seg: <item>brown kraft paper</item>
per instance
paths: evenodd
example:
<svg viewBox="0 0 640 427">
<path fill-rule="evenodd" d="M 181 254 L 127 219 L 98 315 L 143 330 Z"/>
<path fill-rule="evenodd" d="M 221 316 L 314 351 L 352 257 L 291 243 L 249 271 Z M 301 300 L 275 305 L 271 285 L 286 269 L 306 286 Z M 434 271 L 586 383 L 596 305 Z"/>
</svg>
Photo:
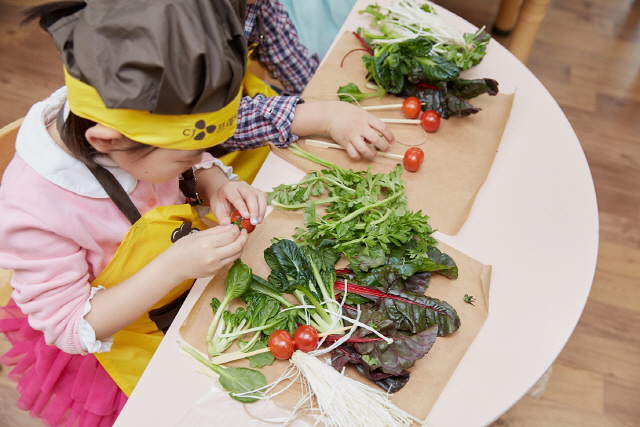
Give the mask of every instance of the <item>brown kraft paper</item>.
<svg viewBox="0 0 640 427">
<path fill-rule="evenodd" d="M 456 332 L 446 337 L 438 337 L 432 349 L 410 369 L 411 377 L 407 385 L 391 397 L 393 403 L 419 419 L 425 419 L 460 361 L 487 318 L 488 312 L 488 296 L 491 268 L 440 242 L 437 247 L 455 260 L 459 270 L 459 279 L 451 280 L 438 274 L 433 275 L 426 295 L 448 302 L 455 308 L 461 320 L 461 326 Z M 269 214 L 250 236 L 241 258 L 243 262 L 252 268 L 253 273 L 266 279 L 271 270 L 264 260 L 263 251 L 270 246 L 272 237 L 290 238 L 295 228 L 303 225 L 301 212 L 275 211 Z M 197 301 L 180 329 L 181 336 L 187 344 L 206 354 L 207 350 L 205 338 L 208 327 L 213 318 L 213 312 L 209 304 L 213 297 L 223 300 L 226 276 L 229 266 L 214 276 Z M 284 393 L 276 397 L 276 402 L 291 409 L 301 396 L 300 387 L 296 384 Z M 260 368 L 269 383 L 276 380 L 288 366 L 288 361 L 276 360 L 273 365 Z M 346 373 L 349 377 L 375 388 L 378 387 L 353 368 L 348 366 Z M 249 367 L 247 359 L 230 363 L 229 366 Z M 232 301 L 230 309 L 234 310 L 244 303 L 238 297 Z M 462 300 L 465 294 L 475 297 L 474 305 L 467 304 Z M 227 352 L 236 351 L 235 343 Z M 320 359 L 328 358 L 328 353 Z"/>
<path fill-rule="evenodd" d="M 409 199 L 409 207 L 414 211 L 420 210 L 431 218 L 430 223 L 434 229 L 449 235 L 455 235 L 466 221 L 477 193 L 489 173 L 511 110 L 514 94 L 499 94 L 495 96 L 482 95 L 468 101 L 483 110 L 465 118 L 453 117 L 447 120 L 442 119 L 438 132 L 426 134 L 417 124 L 387 124 L 398 141 L 411 145 L 418 145 L 425 153 L 425 161 L 417 172 L 403 172 L 403 178 L 408 182 L 405 186 Z M 342 59 L 349 52 L 362 46 L 351 33 L 345 33 L 318 70 L 302 94 L 306 102 L 337 100 L 338 88 L 354 81 L 363 92 L 369 92 L 366 88 L 366 71 L 361 60 L 363 51 L 356 51 L 348 55 L 341 66 Z M 345 169 L 365 170 L 370 166 L 373 173 L 388 172 L 398 164 L 398 160 L 378 156 L 372 161 L 364 159 L 353 161 L 344 150 L 312 147 L 303 143 L 306 138 L 328 142 L 334 142 L 328 135 L 320 134 L 300 138 L 298 146 Z M 307 172 L 319 169 L 323 167 L 297 156 L 288 150 L 273 147 L 274 153 Z M 391 95 L 386 95 L 381 101 L 376 97 L 363 100 L 361 106 L 401 104 L 404 99 Z M 404 118 L 399 108 L 393 110 L 370 111 L 377 117 L 399 119 Z M 408 146 L 396 142 L 390 152 L 403 155 Z M 426 136 L 426 142 L 420 144 Z"/>
</svg>

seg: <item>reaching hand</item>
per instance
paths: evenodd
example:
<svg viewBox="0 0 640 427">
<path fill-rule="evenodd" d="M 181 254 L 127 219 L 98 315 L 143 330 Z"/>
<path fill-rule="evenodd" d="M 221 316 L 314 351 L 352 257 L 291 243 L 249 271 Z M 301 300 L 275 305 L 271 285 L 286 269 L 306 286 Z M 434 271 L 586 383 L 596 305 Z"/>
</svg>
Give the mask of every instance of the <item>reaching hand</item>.
<svg viewBox="0 0 640 427">
<path fill-rule="evenodd" d="M 230 223 L 230 217 L 234 210 L 238 210 L 242 217 L 250 219 L 251 223 L 254 225 L 261 223 L 266 213 L 267 206 L 265 193 L 257 189 L 242 181 L 229 181 L 217 189 L 217 190 L 210 200 L 211 209 L 217 220 L 220 225 L 225 225 Z"/>
<path fill-rule="evenodd" d="M 354 159 L 364 158 L 373 159 L 376 155 L 374 147 L 382 151 L 389 151 L 389 144 L 395 143 L 395 137 L 386 124 L 376 117 L 360 107 L 341 101 L 321 101 L 305 103 L 297 105 L 290 132 L 300 136 L 305 136 L 317 133 L 329 133 L 334 140 L 345 148 L 349 156 Z"/>
<path fill-rule="evenodd" d="M 351 158 L 356 159 L 363 157 L 370 160 L 374 158 L 376 154 L 371 144 L 381 151 L 388 151 L 391 144 L 395 142 L 394 136 L 385 123 L 362 108 L 344 102 L 336 101 L 336 105 L 331 107 L 333 113 L 329 123 L 328 132 L 335 141 L 344 147 Z"/>
</svg>

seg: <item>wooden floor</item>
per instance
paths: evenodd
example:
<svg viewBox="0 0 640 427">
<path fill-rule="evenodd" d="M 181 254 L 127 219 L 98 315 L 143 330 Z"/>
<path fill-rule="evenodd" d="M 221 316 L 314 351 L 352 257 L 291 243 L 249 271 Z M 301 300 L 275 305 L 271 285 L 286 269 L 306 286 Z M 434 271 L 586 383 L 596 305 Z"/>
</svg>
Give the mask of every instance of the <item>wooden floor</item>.
<svg viewBox="0 0 640 427">
<path fill-rule="evenodd" d="M 590 165 L 598 198 L 600 218 L 600 247 L 597 268 L 591 294 L 583 315 L 573 335 L 555 363 L 547 390 L 539 400 L 526 396 L 492 426 L 536 427 L 541 426 L 586 427 L 595 426 L 640 426 L 640 73 L 640 3 L 632 0 L 554 0 L 550 6 L 528 64 L 530 68 L 557 100 L 575 129 Z M 62 84 L 62 74 L 54 46 L 46 34 L 34 25 L 18 29 L 17 9 L 40 1 L 31 0 L 0 0 L 0 126 L 23 116 L 33 102 L 43 99 Z M 491 26 L 499 0 L 440 0 L 440 4 L 477 25 Z M 6 367 L 0 374 L 0 426 L 18 427 L 40 425 L 27 415 L 15 409 L 16 394 L 12 383 L 6 380 Z M 0 339 L 0 353 L 7 343 Z M 503 44 L 509 40 L 496 39 Z"/>
</svg>

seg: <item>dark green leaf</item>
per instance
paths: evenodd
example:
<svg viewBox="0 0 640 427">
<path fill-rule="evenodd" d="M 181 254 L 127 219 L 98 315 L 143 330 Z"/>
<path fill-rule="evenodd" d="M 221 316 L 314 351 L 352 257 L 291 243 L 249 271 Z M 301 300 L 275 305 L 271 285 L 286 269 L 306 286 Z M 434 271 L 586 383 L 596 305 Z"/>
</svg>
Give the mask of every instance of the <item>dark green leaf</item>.
<svg viewBox="0 0 640 427">
<path fill-rule="evenodd" d="M 415 68 L 419 68 L 421 71 L 423 79 L 439 81 L 446 81 L 455 79 L 459 76 L 460 70 L 454 63 L 441 56 L 417 57 L 413 59 L 412 68 L 411 66 L 412 73 L 416 73 Z"/>
<path fill-rule="evenodd" d="M 297 328 L 297 314 L 296 310 L 280 311 L 275 317 L 270 320 L 270 324 L 273 324 L 269 327 L 261 332 L 266 336 L 271 335 L 275 330 L 282 329 L 289 331 L 292 336 Z"/>
<path fill-rule="evenodd" d="M 497 94 L 497 81 L 489 79 L 480 79 L 469 83 L 461 79 L 457 79 L 451 82 L 421 82 L 414 79 L 413 83 L 407 83 L 405 86 L 401 96 L 405 97 L 412 96 L 418 97 L 423 103 L 423 109 L 430 109 L 436 111 L 442 118 L 447 119 L 453 116 L 460 117 L 464 117 L 479 112 L 480 108 L 474 107 L 467 100 L 485 93 L 492 95 Z"/>
<path fill-rule="evenodd" d="M 252 270 L 239 259 L 237 259 L 229 271 L 226 279 L 225 290 L 225 298 L 235 298 L 241 296 L 248 288 L 252 279 Z"/>
</svg>

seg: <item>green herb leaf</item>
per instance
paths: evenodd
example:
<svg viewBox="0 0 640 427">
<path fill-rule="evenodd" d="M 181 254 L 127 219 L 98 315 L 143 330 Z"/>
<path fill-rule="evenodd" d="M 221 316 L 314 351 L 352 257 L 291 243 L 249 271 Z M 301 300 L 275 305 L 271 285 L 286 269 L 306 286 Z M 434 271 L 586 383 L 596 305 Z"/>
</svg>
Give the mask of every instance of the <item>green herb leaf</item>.
<svg viewBox="0 0 640 427">
<path fill-rule="evenodd" d="M 239 397 L 234 394 L 246 393 L 267 386 L 266 377 L 261 372 L 247 368 L 226 367 L 217 372 L 220 374 L 219 381 L 223 388 L 230 392 L 230 396 L 234 399 L 244 403 L 254 402 L 260 395 L 259 391 L 244 397 Z"/>
<path fill-rule="evenodd" d="M 271 352 L 264 352 L 248 357 L 250 363 L 250 367 L 259 368 L 273 364 L 275 358 Z M 257 341 L 251 348 L 252 351 L 260 349 L 267 348 L 267 344 L 261 341 Z"/>
</svg>

